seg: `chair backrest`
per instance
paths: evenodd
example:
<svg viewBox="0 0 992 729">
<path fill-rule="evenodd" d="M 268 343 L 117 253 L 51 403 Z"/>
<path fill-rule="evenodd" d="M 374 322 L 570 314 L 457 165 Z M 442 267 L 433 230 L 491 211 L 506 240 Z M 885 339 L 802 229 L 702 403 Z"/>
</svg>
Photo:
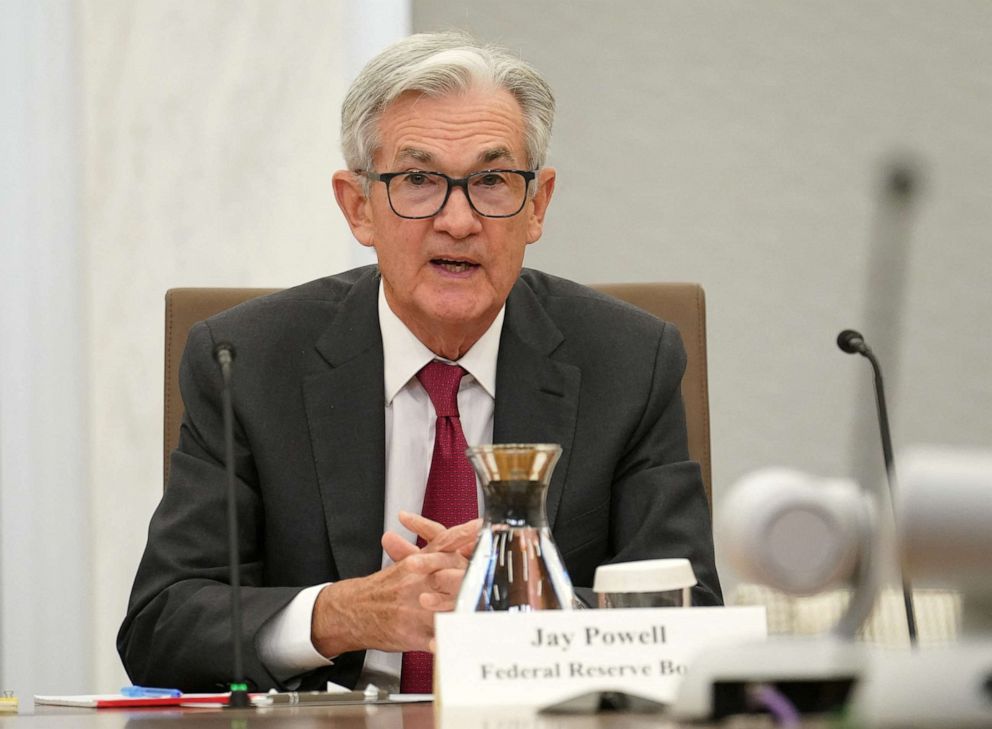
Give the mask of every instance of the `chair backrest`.
<svg viewBox="0 0 992 729">
<path fill-rule="evenodd" d="M 599 284 L 593 288 L 626 301 L 661 318 L 675 323 L 682 335 L 687 352 L 687 366 L 682 385 L 682 392 L 685 403 L 689 453 L 701 466 L 707 497 L 711 501 L 710 437 L 706 347 L 705 300 L 702 287 L 691 283 Z M 177 288 L 167 291 L 165 304 L 164 471 L 164 482 L 168 483 L 170 454 L 176 447 L 184 409 L 179 390 L 179 366 L 189 330 L 195 323 L 249 299 L 270 293 L 277 289 L 251 288 Z"/>
</svg>

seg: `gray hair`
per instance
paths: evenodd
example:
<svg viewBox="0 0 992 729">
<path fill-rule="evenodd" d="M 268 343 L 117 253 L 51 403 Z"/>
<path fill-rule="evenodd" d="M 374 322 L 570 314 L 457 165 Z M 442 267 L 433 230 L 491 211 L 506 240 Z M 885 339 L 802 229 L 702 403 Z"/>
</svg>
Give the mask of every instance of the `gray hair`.
<svg viewBox="0 0 992 729">
<path fill-rule="evenodd" d="M 351 85 L 342 107 L 342 147 L 346 163 L 351 170 L 372 170 L 373 156 L 379 145 L 378 123 L 386 107 L 404 93 L 413 92 L 435 97 L 466 90 L 476 84 L 487 83 L 510 92 L 519 103 L 523 114 L 526 152 L 530 169 L 540 168 L 545 163 L 555 111 L 555 101 L 550 87 L 530 65 L 501 47 L 482 44 L 461 31 L 412 35 L 390 46 L 369 62 Z"/>
</svg>

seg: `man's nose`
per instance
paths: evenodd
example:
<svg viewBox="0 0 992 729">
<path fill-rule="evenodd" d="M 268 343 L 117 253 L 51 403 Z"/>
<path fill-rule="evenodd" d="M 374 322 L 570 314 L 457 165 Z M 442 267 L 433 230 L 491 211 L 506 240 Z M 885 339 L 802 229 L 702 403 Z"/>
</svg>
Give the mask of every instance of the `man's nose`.
<svg viewBox="0 0 992 729">
<path fill-rule="evenodd" d="M 453 188 L 446 203 L 442 209 L 434 218 L 434 224 L 435 230 L 446 232 L 454 238 L 463 238 L 481 230 L 480 217 L 470 205 L 465 189 L 460 188 Z"/>
</svg>

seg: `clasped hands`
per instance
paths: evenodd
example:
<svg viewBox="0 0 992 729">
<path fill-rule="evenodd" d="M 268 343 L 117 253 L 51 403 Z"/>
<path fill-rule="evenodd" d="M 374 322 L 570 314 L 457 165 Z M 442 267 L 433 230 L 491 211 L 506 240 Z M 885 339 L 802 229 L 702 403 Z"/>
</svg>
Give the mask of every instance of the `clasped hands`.
<svg viewBox="0 0 992 729">
<path fill-rule="evenodd" d="M 385 553 L 393 560 L 393 564 L 366 577 L 343 580 L 327 585 L 320 593 L 315 603 L 311 623 L 311 640 L 316 650 L 325 656 L 334 656 L 348 651 L 370 649 L 389 651 L 430 650 L 434 632 L 433 613 L 452 610 L 481 524 L 479 518 L 450 528 L 416 514 L 400 511 L 399 518 L 402 525 L 423 539 L 425 546 L 420 548 L 393 532 L 385 532 L 381 541 Z"/>
</svg>

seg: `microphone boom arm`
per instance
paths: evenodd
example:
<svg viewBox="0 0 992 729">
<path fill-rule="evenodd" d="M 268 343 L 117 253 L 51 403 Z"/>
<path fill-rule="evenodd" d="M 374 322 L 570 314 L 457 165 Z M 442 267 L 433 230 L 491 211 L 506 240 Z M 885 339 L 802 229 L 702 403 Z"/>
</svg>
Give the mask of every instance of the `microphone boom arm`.
<svg viewBox="0 0 992 729">
<path fill-rule="evenodd" d="M 842 351 L 851 354 L 860 354 L 868 360 L 872 367 L 877 410 L 884 462 L 890 493 L 890 503 L 895 491 L 896 482 L 893 453 L 882 374 L 880 364 L 861 334 L 853 330 L 844 330 L 838 335 L 837 344 Z M 917 646 L 917 630 L 911 585 L 905 577 L 901 577 L 905 611 L 910 642 L 912 646 Z"/>
</svg>

